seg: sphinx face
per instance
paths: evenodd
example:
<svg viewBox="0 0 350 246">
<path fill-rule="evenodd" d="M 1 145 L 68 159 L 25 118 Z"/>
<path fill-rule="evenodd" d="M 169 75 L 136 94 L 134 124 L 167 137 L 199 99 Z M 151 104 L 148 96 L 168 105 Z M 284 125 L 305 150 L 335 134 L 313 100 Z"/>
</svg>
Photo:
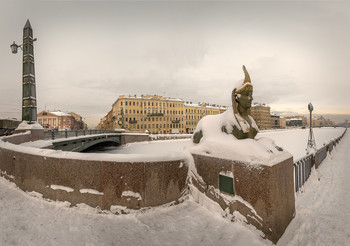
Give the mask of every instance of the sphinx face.
<svg viewBox="0 0 350 246">
<path fill-rule="evenodd" d="M 243 91 L 239 94 L 237 94 L 236 98 L 237 102 L 242 109 L 244 109 L 248 110 L 251 106 L 253 98 L 252 95 L 252 91 Z"/>
</svg>

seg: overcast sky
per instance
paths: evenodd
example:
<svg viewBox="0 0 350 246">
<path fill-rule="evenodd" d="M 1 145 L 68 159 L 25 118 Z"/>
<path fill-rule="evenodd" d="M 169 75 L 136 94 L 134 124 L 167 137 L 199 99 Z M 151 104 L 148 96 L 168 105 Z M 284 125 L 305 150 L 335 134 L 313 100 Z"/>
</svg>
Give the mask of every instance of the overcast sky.
<svg viewBox="0 0 350 246">
<path fill-rule="evenodd" d="M 220 2 L 186 1 L 34 1 L 0 0 L 0 70 L 1 74 L 0 89 L 0 117 L 21 117 L 21 99 L 22 51 L 13 56 L 9 47 L 12 42 L 22 44 L 22 32 L 26 19 L 30 20 L 37 41 L 34 48 L 37 89 L 38 111 L 59 109 L 66 112 L 71 111 L 80 114 L 91 127 L 96 126 L 100 118 L 107 114 L 115 100 L 122 94 L 147 94 L 181 98 L 187 101 L 229 105 L 231 92 L 235 83 L 243 78 L 242 64 L 248 68 L 254 87 L 254 102 L 268 103 L 273 111 L 307 113 L 307 103 L 312 102 L 317 114 L 350 114 L 350 85 L 349 81 L 350 37 L 350 3 L 339 1 L 335 2 L 265 1 L 224 1 Z"/>
</svg>

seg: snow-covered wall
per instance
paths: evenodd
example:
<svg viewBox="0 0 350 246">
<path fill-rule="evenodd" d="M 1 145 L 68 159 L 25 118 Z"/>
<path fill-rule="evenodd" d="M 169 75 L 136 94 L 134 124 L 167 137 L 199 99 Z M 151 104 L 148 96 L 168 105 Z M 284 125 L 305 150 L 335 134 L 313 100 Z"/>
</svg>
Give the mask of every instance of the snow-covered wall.
<svg viewBox="0 0 350 246">
<path fill-rule="evenodd" d="M 82 203 L 108 210 L 112 210 L 117 213 L 125 213 L 129 211 L 181 201 L 187 190 L 187 183 L 188 165 L 182 157 L 169 159 L 137 161 L 128 161 L 124 158 L 118 161 L 108 160 L 97 160 L 93 158 L 87 160 L 68 157 L 80 154 L 60 151 L 38 149 L 11 144 L 8 137 L 6 143 L 0 139 L 0 175 L 15 183 L 20 188 L 25 191 L 33 191 L 41 193 L 45 198 L 62 201 L 67 201 L 74 205 Z"/>
<path fill-rule="evenodd" d="M 194 161 L 197 172 L 192 176 L 192 182 L 191 193 L 195 194 L 199 192 L 203 193 L 208 198 L 215 202 L 221 207 L 223 216 L 236 220 L 241 218 L 236 214 L 240 214 L 245 222 L 253 225 L 264 233 L 265 237 L 276 243 L 282 235 L 295 214 L 294 184 L 293 171 L 293 158 L 290 156 L 283 160 L 272 165 L 250 165 L 247 163 L 204 155 L 193 154 Z M 223 186 L 219 176 L 231 177 L 232 195 L 222 190 Z M 204 199 L 196 199 L 200 204 Z M 198 197 L 196 194 L 192 196 Z"/>
</svg>

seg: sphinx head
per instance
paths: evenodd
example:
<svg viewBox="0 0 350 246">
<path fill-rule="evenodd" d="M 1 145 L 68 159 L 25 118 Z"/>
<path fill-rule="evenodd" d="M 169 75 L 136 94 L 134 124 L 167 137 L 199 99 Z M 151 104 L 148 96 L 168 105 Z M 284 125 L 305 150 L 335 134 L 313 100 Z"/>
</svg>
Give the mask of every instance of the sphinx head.
<svg viewBox="0 0 350 246">
<path fill-rule="evenodd" d="M 232 105 L 235 113 L 244 113 L 248 111 L 251 106 L 251 105 L 253 98 L 252 96 L 253 92 L 253 86 L 251 82 L 250 77 L 244 65 L 243 66 L 243 70 L 245 74 L 245 77 L 243 83 L 236 88 L 233 89 L 231 98 L 232 100 Z"/>
</svg>

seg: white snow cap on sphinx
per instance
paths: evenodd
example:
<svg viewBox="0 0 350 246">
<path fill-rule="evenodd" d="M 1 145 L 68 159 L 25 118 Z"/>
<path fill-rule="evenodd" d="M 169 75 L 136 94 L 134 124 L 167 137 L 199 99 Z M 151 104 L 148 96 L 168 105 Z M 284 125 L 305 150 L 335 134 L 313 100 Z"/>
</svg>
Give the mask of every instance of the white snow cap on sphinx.
<svg viewBox="0 0 350 246">
<path fill-rule="evenodd" d="M 230 106 L 228 110 L 221 114 L 217 115 L 209 115 L 202 119 L 197 125 L 196 132 L 202 130 L 204 134 L 199 144 L 190 149 L 191 153 L 205 154 L 219 158 L 230 159 L 249 163 L 253 165 L 257 164 L 270 166 L 275 164 L 282 160 L 290 157 L 289 153 L 285 151 L 279 151 L 276 147 L 276 145 L 273 140 L 267 138 L 253 139 L 245 139 L 239 140 L 233 135 L 224 133 L 221 129 L 224 125 L 229 133 L 232 131 L 234 125 L 239 129 L 244 131 L 248 127 L 244 124 L 238 124 L 236 117 L 233 116 L 233 110 Z M 257 128 L 255 123 L 251 126 Z"/>
</svg>

